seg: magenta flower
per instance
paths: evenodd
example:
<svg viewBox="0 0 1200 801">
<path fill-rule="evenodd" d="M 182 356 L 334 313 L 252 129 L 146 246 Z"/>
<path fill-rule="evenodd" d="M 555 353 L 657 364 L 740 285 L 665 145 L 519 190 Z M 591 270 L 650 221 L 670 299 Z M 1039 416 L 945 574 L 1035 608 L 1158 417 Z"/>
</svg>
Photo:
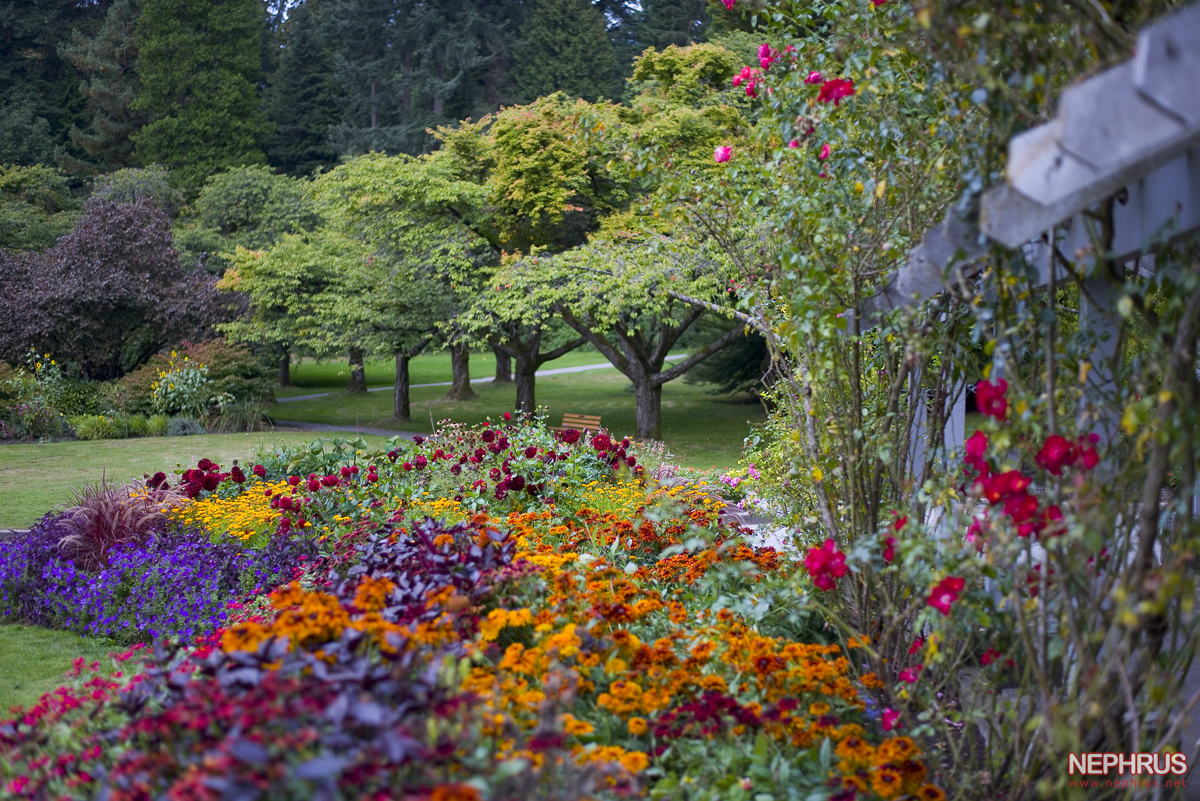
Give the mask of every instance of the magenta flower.
<svg viewBox="0 0 1200 801">
<path fill-rule="evenodd" d="M 951 606 L 958 598 L 965 588 L 965 579 L 950 576 L 944 579 L 933 588 L 927 600 L 927 604 L 934 607 L 945 616 L 949 615 Z"/>
<path fill-rule="evenodd" d="M 718 163 L 724 163 L 729 161 L 732 156 L 732 150 L 731 146 L 723 145 L 715 148 L 714 153 L 714 160 Z"/>
<path fill-rule="evenodd" d="M 890 708 L 885 708 L 882 713 L 882 727 L 884 731 L 890 731 L 894 728 L 898 728 L 898 720 L 900 717 L 900 713 Z"/>
<path fill-rule="evenodd" d="M 736 4 L 737 0 L 721 0 L 725 6 L 727 10 L 732 10 Z"/>
<path fill-rule="evenodd" d="M 831 149 L 828 143 L 824 143 L 822 147 L 818 156 L 819 160 L 827 160 L 831 153 Z"/>
<path fill-rule="evenodd" d="M 794 139 L 788 142 L 788 148 L 795 149 L 799 148 L 799 141 Z"/>
<path fill-rule="evenodd" d="M 805 83 L 810 84 L 817 84 L 823 82 L 823 75 L 818 71 L 811 71 L 805 79 Z"/>
</svg>

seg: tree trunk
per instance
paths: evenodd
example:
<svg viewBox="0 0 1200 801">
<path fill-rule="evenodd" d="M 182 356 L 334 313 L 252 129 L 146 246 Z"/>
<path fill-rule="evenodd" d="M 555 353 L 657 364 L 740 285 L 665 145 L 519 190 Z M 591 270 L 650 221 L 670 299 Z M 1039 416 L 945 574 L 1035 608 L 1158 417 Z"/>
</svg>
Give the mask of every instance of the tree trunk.
<svg viewBox="0 0 1200 801">
<path fill-rule="evenodd" d="M 511 357 L 498 349 L 494 348 L 496 363 L 496 370 L 493 385 L 509 384 L 513 382 L 512 363 Z"/>
<path fill-rule="evenodd" d="M 358 393 L 367 391 L 367 386 L 365 376 L 364 353 L 362 348 L 358 347 L 351 347 L 349 353 L 350 377 L 347 393 Z"/>
<path fill-rule="evenodd" d="M 292 386 L 292 382 L 290 374 L 290 352 L 288 348 L 283 347 L 278 362 L 278 384 L 282 387 L 288 387 Z"/>
<path fill-rule="evenodd" d="M 469 359 L 470 353 L 467 345 L 455 345 L 451 347 L 452 385 L 446 397 L 453 400 L 464 400 L 476 398 L 470 384 L 469 369 Z"/>
<path fill-rule="evenodd" d="M 536 362 L 530 354 L 517 351 L 515 376 L 516 386 L 516 405 L 519 410 L 530 413 L 536 409 L 535 394 L 535 382 Z"/>
<path fill-rule="evenodd" d="M 637 438 L 642 439 L 661 440 L 661 403 L 662 385 L 653 385 L 647 377 L 636 384 L 636 395 L 637 401 L 636 420 Z"/>
<path fill-rule="evenodd" d="M 395 419 L 406 421 L 410 419 L 410 399 L 409 358 L 405 351 L 396 349 L 395 356 L 396 364 L 394 386 L 394 415 Z"/>
</svg>

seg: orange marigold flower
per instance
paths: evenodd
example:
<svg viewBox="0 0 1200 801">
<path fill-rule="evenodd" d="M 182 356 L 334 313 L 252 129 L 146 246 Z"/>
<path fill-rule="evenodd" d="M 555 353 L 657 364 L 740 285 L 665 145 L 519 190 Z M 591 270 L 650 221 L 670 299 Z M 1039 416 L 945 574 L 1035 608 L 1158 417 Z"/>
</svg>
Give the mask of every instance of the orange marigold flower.
<svg viewBox="0 0 1200 801">
<path fill-rule="evenodd" d="M 920 751 L 911 738 L 907 737 L 897 737 L 886 740 L 878 747 L 876 756 L 877 764 L 905 762 L 919 755 Z"/>
<path fill-rule="evenodd" d="M 881 689 L 885 686 L 883 683 L 874 672 L 870 672 L 863 675 L 860 680 L 864 687 L 868 689 Z"/>
<path fill-rule="evenodd" d="M 916 796 L 920 801 L 945 801 L 946 795 L 940 788 L 935 785 L 930 784 L 926 784 L 917 789 Z"/>
<path fill-rule="evenodd" d="M 890 767 L 882 767 L 875 770 L 872 775 L 872 789 L 881 797 L 885 799 L 891 799 L 900 793 L 903 783 L 903 778 L 900 772 Z"/>
<path fill-rule="evenodd" d="M 631 734 L 635 736 L 639 736 L 643 734 L 647 731 L 648 727 L 647 721 L 641 717 L 632 717 L 628 722 L 628 728 Z"/>
<path fill-rule="evenodd" d="M 455 783 L 435 787 L 430 796 L 430 801 L 480 801 L 480 792 L 470 785 Z"/>
</svg>

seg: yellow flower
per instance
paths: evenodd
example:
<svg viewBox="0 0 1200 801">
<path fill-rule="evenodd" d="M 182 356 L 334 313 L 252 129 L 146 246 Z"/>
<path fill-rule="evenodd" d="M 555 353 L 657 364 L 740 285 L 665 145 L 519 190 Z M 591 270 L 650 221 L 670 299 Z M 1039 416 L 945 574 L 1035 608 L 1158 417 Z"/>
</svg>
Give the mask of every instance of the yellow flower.
<svg viewBox="0 0 1200 801">
<path fill-rule="evenodd" d="M 635 736 L 639 736 L 643 734 L 647 731 L 648 727 L 647 721 L 641 717 L 632 717 L 628 722 L 628 728 L 631 734 Z"/>
</svg>

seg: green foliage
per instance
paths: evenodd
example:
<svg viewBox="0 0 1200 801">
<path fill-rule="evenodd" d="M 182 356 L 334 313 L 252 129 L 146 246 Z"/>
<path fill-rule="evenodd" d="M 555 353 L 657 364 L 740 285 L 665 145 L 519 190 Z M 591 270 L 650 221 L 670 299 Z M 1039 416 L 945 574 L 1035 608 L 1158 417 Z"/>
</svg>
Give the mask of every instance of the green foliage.
<svg viewBox="0 0 1200 801">
<path fill-rule="evenodd" d="M 731 92 L 730 81 L 746 63 L 744 57 L 720 44 L 704 44 L 682 47 L 673 44 L 662 51 L 647 50 L 635 60 L 632 78 L 637 89 L 677 105 L 692 107 L 727 101 Z"/>
<path fill-rule="evenodd" d="M 635 36 L 641 45 L 657 49 L 663 49 L 671 46 L 684 47 L 703 40 L 707 25 L 706 0 L 644 0 L 641 4 L 641 12 L 634 26 Z"/>
<path fill-rule="evenodd" d="M 0 249 L 15 251 L 43 251 L 71 229 L 77 220 L 79 204 L 71 196 L 67 180 L 58 170 L 43 166 L 0 166 Z"/>
<path fill-rule="evenodd" d="M 513 72 L 517 95 L 527 102 L 557 92 L 591 101 L 613 95 L 613 73 L 615 65 L 612 46 L 599 13 L 587 0 L 536 0 L 521 30 L 521 39 L 525 42 Z"/>
<path fill-rule="evenodd" d="M 230 0 L 216 4 L 203 0 L 141 0 L 136 34 L 137 64 L 142 89 L 132 107 L 151 116 L 154 120 L 133 136 L 136 157 L 143 163 L 160 163 L 171 169 L 182 187 L 191 192 L 198 191 L 206 177 L 221 169 L 266 161 L 259 144 L 271 128 L 265 119 L 255 89 L 259 66 L 262 23 L 261 5 L 255 0 Z"/>
<path fill-rule="evenodd" d="M 233 251 L 239 246 L 254 251 L 267 247 L 284 235 L 312 231 L 320 220 L 305 193 L 305 181 L 276 174 L 264 165 L 231 168 L 210 177 L 189 210 L 184 224 L 176 230 L 176 242 L 184 262 L 221 275 L 232 262 Z"/>
<path fill-rule="evenodd" d="M 146 417 L 146 436 L 155 437 L 162 437 L 167 436 L 170 419 L 167 415 L 156 414 Z"/>
<path fill-rule="evenodd" d="M 213 403 L 213 386 L 208 374 L 208 368 L 201 363 L 191 363 L 186 356 L 176 361 L 174 351 L 167 366 L 158 372 L 158 379 L 153 385 L 152 404 L 156 412 L 175 415 L 186 414 L 195 419 L 206 417 L 208 408 Z"/>
<path fill-rule="evenodd" d="M 88 441 L 97 440 L 118 439 L 124 437 L 124 432 L 118 422 L 113 417 L 102 415 L 81 415 L 70 418 L 69 421 L 75 432 L 75 436 L 79 439 Z"/>
<path fill-rule="evenodd" d="M 93 197 L 101 198 L 121 205 L 133 203 L 140 199 L 147 199 L 159 209 L 172 218 L 176 216 L 183 201 L 183 193 L 172 185 L 170 172 L 160 165 L 154 165 L 144 168 L 124 168 L 98 177 L 93 184 Z"/>
</svg>

